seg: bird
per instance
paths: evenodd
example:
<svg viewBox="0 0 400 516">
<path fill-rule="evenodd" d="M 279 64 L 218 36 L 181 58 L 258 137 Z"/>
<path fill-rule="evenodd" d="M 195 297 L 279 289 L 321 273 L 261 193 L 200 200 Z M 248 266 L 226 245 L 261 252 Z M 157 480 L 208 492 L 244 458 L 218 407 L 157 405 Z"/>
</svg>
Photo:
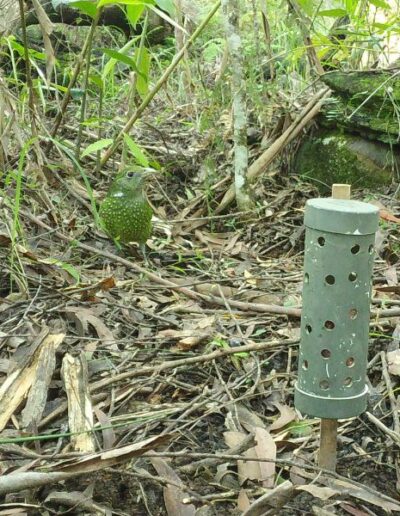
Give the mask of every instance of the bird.
<svg viewBox="0 0 400 516">
<path fill-rule="evenodd" d="M 134 241 L 138 243 L 146 261 L 145 244 L 152 232 L 152 224 L 151 222 L 153 211 L 144 193 L 144 186 L 146 179 L 156 172 L 152 168 L 134 168 L 128 168 L 113 181 L 106 196 L 100 205 L 99 214 L 100 220 L 103 227 L 106 232 L 116 243 L 120 248 L 120 244 L 128 244 Z"/>
</svg>

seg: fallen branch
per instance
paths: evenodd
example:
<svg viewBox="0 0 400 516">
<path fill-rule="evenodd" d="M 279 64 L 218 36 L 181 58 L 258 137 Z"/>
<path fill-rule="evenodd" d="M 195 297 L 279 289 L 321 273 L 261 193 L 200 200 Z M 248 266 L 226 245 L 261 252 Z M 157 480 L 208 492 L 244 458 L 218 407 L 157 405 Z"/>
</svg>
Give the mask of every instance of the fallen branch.
<svg viewBox="0 0 400 516">
<path fill-rule="evenodd" d="M 177 291 L 194 300 L 200 302 L 202 301 L 214 305 L 225 306 L 224 300 L 217 296 L 209 295 L 198 293 L 191 289 L 179 285 L 169 280 L 165 279 L 150 271 L 124 258 L 104 250 L 90 246 L 78 241 L 71 237 L 67 236 L 60 232 L 55 230 L 41 220 L 30 213 L 21 210 L 22 214 L 37 225 L 45 229 L 61 240 L 74 245 L 74 246 L 87 251 L 93 255 L 100 255 L 116 263 L 120 263 L 130 269 L 132 269 L 141 274 L 145 275 L 151 280 L 169 289 Z M 252 303 L 230 300 L 230 306 L 242 310 L 266 313 L 274 313 L 296 317 L 300 317 L 302 311 L 298 308 L 283 307 L 278 305 L 272 305 L 256 303 Z"/>
<path fill-rule="evenodd" d="M 290 143 L 319 112 L 326 98 L 331 94 L 329 88 L 324 88 L 315 94 L 294 121 L 279 138 L 277 138 L 267 150 L 249 167 L 247 174 L 248 181 L 251 182 L 261 175 L 282 150 Z M 234 185 L 231 185 L 216 210 L 216 215 L 226 209 L 235 198 L 235 190 Z"/>
<path fill-rule="evenodd" d="M 198 301 L 202 301 L 212 305 L 216 305 L 226 307 L 224 300 L 220 297 L 212 295 L 206 295 L 185 287 L 163 278 L 152 272 L 122 257 L 101 249 L 93 247 L 78 241 L 54 229 L 35 216 L 28 212 L 21 210 L 21 214 L 40 227 L 45 229 L 61 240 L 69 243 L 94 255 L 100 255 L 114 262 L 119 263 L 141 274 L 145 275 L 151 280 L 167 288 L 181 293 L 191 299 Z M 229 306 L 244 311 L 262 313 L 271 313 L 293 317 L 297 318 L 301 318 L 301 308 L 295 308 L 258 303 L 245 302 L 233 300 L 229 300 Z M 400 308 L 391 308 L 393 309 L 377 310 L 371 311 L 371 318 L 390 317 L 394 317 L 400 315 Z"/>
<path fill-rule="evenodd" d="M 45 472 L 24 472 L 19 471 L 5 475 L 0 477 L 0 496 L 13 492 L 40 487 L 69 479 L 81 475 L 86 474 L 126 462 L 136 457 L 143 455 L 147 452 L 169 441 L 171 436 L 164 433 L 164 435 L 151 437 L 142 441 L 132 444 L 123 447 L 86 455 L 72 462 L 68 460 L 55 466 L 52 470 Z"/>
<path fill-rule="evenodd" d="M 211 458 L 207 457 L 187 464 L 179 467 L 179 471 L 187 475 L 193 474 L 197 472 L 200 468 L 209 468 L 214 467 L 218 465 L 221 460 L 216 457 Z M 241 455 L 247 450 L 252 447 L 256 445 L 255 437 L 254 433 L 248 433 L 244 438 L 238 445 L 234 447 L 227 450 L 227 454 L 237 455 Z"/>
<path fill-rule="evenodd" d="M 236 455 L 218 452 L 214 453 L 206 453 L 190 452 L 186 450 L 176 452 L 148 452 L 145 456 L 149 458 L 156 457 L 161 457 L 173 459 L 179 459 L 183 458 L 187 460 L 210 458 L 219 460 L 224 462 L 229 461 L 235 461 L 239 460 L 249 462 L 274 463 L 283 467 L 293 467 L 298 468 L 298 474 L 314 483 L 329 485 L 330 481 L 333 488 L 339 488 L 340 492 L 373 504 L 384 506 L 391 515 L 391 510 L 396 511 L 400 511 L 400 502 L 397 500 L 368 486 L 332 471 L 325 469 L 313 464 L 302 461 L 276 458 L 246 457 L 242 455 Z M 312 471 L 309 475 L 305 475 L 305 471 Z M 368 499 L 368 494 L 372 494 L 373 498 Z M 343 483 L 340 486 L 339 482 Z M 318 475 L 316 479 L 316 472 Z"/>
<path fill-rule="evenodd" d="M 275 341 L 264 343 L 254 343 L 238 347 L 227 349 L 221 349 L 205 355 L 201 355 L 193 357 L 165 362 L 158 367 L 152 366 L 135 369 L 101 380 L 91 385 L 89 390 L 92 396 L 93 401 L 98 400 L 99 394 L 93 394 L 98 390 L 106 386 L 111 385 L 124 380 L 139 376 L 150 376 L 155 373 L 159 373 L 166 370 L 173 369 L 178 367 L 191 366 L 195 364 L 211 361 L 229 355 L 242 352 L 255 352 L 277 347 L 297 344 L 299 340 L 284 340 L 280 341 Z M 44 428 L 50 423 L 62 415 L 68 408 L 67 403 L 63 402 L 54 410 L 41 420 L 38 426 L 39 430 Z"/>
<path fill-rule="evenodd" d="M 261 351 L 267 349 L 295 344 L 299 343 L 299 339 L 287 339 L 287 340 L 258 343 L 254 343 L 226 349 L 219 349 L 210 353 L 187 358 L 180 359 L 164 362 L 158 365 L 154 365 L 138 368 L 115 375 L 111 377 L 100 380 L 92 385 L 90 389 L 91 393 L 104 387 L 126 379 L 130 379 L 134 377 L 156 375 L 163 371 L 180 367 L 209 362 L 220 358 L 226 356 L 238 353 Z"/>
</svg>

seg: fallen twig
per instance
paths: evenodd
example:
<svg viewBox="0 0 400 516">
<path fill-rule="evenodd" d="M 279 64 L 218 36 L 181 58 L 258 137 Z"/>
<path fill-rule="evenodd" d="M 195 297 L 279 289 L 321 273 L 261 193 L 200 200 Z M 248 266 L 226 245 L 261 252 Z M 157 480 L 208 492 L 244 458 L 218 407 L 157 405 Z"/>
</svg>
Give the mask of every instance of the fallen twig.
<svg viewBox="0 0 400 516">
<path fill-rule="evenodd" d="M 83 243 L 58 231 L 56 231 L 37 217 L 28 212 L 21 210 L 21 214 L 39 226 L 50 232 L 62 241 L 67 242 L 77 247 L 87 251 L 94 255 L 100 255 L 114 262 L 120 263 L 131 269 L 135 270 L 139 273 L 145 275 L 151 280 L 162 285 L 166 288 L 177 291 L 192 299 L 205 302 L 214 305 L 225 306 L 224 300 L 218 296 L 202 294 L 163 278 L 152 272 L 122 257 L 115 254 Z M 255 303 L 230 300 L 229 303 L 231 307 L 244 311 L 263 313 L 272 313 L 290 316 L 291 317 L 300 318 L 301 314 L 301 308 L 295 308 L 259 303 Z M 371 311 L 371 318 L 390 317 L 400 316 L 400 307 L 390 309 Z"/>
<path fill-rule="evenodd" d="M 298 343 L 298 339 L 286 340 L 250 344 L 227 349 L 220 349 L 207 354 L 181 359 L 164 362 L 156 366 L 154 365 L 141 368 L 137 368 L 123 373 L 117 374 L 111 377 L 100 380 L 92 385 L 90 391 L 95 391 L 109 385 L 122 380 L 139 376 L 148 376 L 159 373 L 163 371 L 180 367 L 207 362 L 218 359 L 224 356 L 240 353 L 256 351 L 260 351 L 273 348 L 279 346 L 285 346 Z"/>
<path fill-rule="evenodd" d="M 324 88 L 315 94 L 294 121 L 279 138 L 273 142 L 271 146 L 249 167 L 247 174 L 248 179 L 251 183 L 261 174 L 284 148 L 302 131 L 309 121 L 317 115 L 321 108 L 325 99 L 329 96 L 330 92 L 329 88 Z M 235 198 L 235 190 L 232 184 L 215 211 L 216 215 L 226 209 Z"/>
<path fill-rule="evenodd" d="M 22 214 L 37 225 L 47 230 L 52 232 L 54 236 L 65 242 L 71 243 L 80 248 L 89 252 L 93 255 L 100 255 L 114 262 L 120 263 L 131 269 L 135 270 L 139 273 L 145 275 L 151 280 L 167 288 L 178 291 L 188 297 L 197 301 L 204 301 L 211 304 L 216 304 L 225 307 L 224 300 L 217 296 L 201 294 L 190 289 L 179 285 L 156 274 L 124 258 L 104 250 L 90 246 L 65 235 L 59 231 L 55 231 L 48 225 L 41 220 L 30 213 L 21 210 Z M 243 310 L 265 313 L 274 313 L 296 317 L 300 317 L 302 311 L 297 308 L 284 307 L 277 305 L 270 305 L 266 304 L 252 303 L 230 300 L 230 306 Z"/>
<path fill-rule="evenodd" d="M 398 403 L 396 397 L 394 393 L 390 375 L 388 370 L 388 366 L 386 358 L 386 352 L 382 350 L 380 354 L 382 366 L 382 374 L 385 381 L 392 411 L 393 422 L 393 426 L 396 434 L 400 436 L 400 425 L 398 409 Z"/>
<path fill-rule="evenodd" d="M 55 466 L 52 471 L 42 472 L 30 472 L 20 471 L 0 476 L 0 495 L 38 487 L 66 480 L 81 475 L 86 474 L 126 462 L 134 458 L 142 455 L 154 448 L 169 441 L 170 436 L 166 434 L 159 436 L 151 437 L 142 441 L 119 448 L 86 455 L 77 459 L 72 462 L 69 460 Z"/>
</svg>

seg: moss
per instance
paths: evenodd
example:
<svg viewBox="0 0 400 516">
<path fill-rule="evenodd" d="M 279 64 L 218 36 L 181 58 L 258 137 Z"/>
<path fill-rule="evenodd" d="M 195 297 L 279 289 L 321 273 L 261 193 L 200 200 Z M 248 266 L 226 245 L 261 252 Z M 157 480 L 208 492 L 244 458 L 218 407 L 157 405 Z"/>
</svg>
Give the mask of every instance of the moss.
<svg viewBox="0 0 400 516">
<path fill-rule="evenodd" d="M 357 187 L 365 187 L 370 188 L 390 184 L 392 180 L 392 168 L 390 160 L 391 153 L 389 146 L 365 140 L 357 136 L 346 135 L 339 132 L 320 131 L 317 135 L 306 140 L 300 148 L 295 161 L 295 171 L 305 178 L 311 179 L 321 186 L 321 190 L 326 190 L 334 183 L 347 183 Z M 400 158 L 396 158 L 400 165 Z"/>
<path fill-rule="evenodd" d="M 388 71 L 340 72 L 335 71 L 322 75 L 322 80 L 334 90 L 334 95 L 325 105 L 322 112 L 323 117 L 322 124 L 326 126 L 336 126 L 351 132 L 357 132 L 368 138 L 395 145 L 400 143 L 399 121 L 400 89 L 400 77 Z"/>
<path fill-rule="evenodd" d="M 353 132 L 356 131 L 371 139 L 375 139 L 385 143 L 397 144 L 400 142 L 399 129 L 400 122 L 392 104 L 388 99 L 380 100 L 379 110 L 377 105 L 368 102 L 360 107 L 361 100 L 353 98 L 346 102 L 339 98 L 328 101 L 322 110 L 322 125 L 327 126 L 336 126 Z"/>
<path fill-rule="evenodd" d="M 320 79 L 339 95 L 348 98 L 356 95 L 360 98 L 367 98 L 368 96 L 379 101 L 388 97 L 388 88 L 391 89 L 391 98 L 395 101 L 400 101 L 400 77 L 390 72 L 380 71 L 368 71 L 342 72 L 335 71 L 324 74 Z"/>
</svg>

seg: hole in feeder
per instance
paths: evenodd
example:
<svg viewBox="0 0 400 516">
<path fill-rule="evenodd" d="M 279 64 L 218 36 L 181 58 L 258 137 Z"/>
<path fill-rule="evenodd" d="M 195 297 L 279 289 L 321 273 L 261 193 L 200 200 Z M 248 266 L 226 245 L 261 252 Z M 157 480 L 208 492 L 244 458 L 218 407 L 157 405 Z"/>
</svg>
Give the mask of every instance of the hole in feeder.
<svg viewBox="0 0 400 516">
<path fill-rule="evenodd" d="M 358 254 L 360 250 L 360 245 L 356 244 L 351 248 L 351 253 L 354 254 Z"/>
<path fill-rule="evenodd" d="M 355 362 L 354 358 L 352 357 L 348 357 L 346 360 L 346 366 L 349 367 L 353 367 Z"/>
<path fill-rule="evenodd" d="M 351 308 L 349 311 L 349 315 L 350 319 L 354 320 L 355 319 L 357 318 L 358 312 L 356 308 Z"/>
<path fill-rule="evenodd" d="M 329 285 L 333 285 L 335 282 L 335 277 L 332 275 L 327 275 L 325 278 L 325 282 Z"/>
<path fill-rule="evenodd" d="M 334 285 L 335 281 L 336 281 L 335 276 L 331 275 L 333 274 L 328 274 L 328 276 L 325 276 L 325 282 L 329 285 Z"/>
<path fill-rule="evenodd" d="M 311 325 L 307 324 L 305 327 L 306 332 L 309 334 L 312 332 L 312 328 Z"/>
<path fill-rule="evenodd" d="M 306 360 L 304 360 L 302 364 L 302 369 L 304 370 L 308 370 L 308 361 Z"/>
<path fill-rule="evenodd" d="M 344 382 L 343 382 L 346 387 L 350 387 L 352 385 L 353 381 L 351 377 L 346 377 L 348 378 L 345 378 Z"/>
<path fill-rule="evenodd" d="M 328 380 L 324 380 L 320 381 L 319 385 L 322 390 L 326 390 L 329 389 L 329 384 Z"/>
<path fill-rule="evenodd" d="M 317 241 L 320 247 L 321 247 L 325 245 L 325 238 L 323 237 L 319 237 Z"/>
<path fill-rule="evenodd" d="M 374 251 L 374 245 L 372 244 L 370 244 L 368 250 L 369 254 L 372 254 Z"/>
<path fill-rule="evenodd" d="M 354 282 L 357 278 L 357 273 L 353 272 L 351 272 L 348 277 L 349 281 Z"/>
<path fill-rule="evenodd" d="M 333 330 L 335 327 L 335 323 L 333 321 L 329 320 L 328 320 L 326 321 L 325 321 L 324 325 L 327 330 Z"/>
<path fill-rule="evenodd" d="M 327 349 L 322 349 L 321 352 L 322 357 L 326 359 L 330 358 L 331 356 L 331 351 Z"/>
<path fill-rule="evenodd" d="M 304 283 L 307 284 L 309 283 L 309 275 L 310 274 L 306 273 L 304 275 Z"/>
</svg>

